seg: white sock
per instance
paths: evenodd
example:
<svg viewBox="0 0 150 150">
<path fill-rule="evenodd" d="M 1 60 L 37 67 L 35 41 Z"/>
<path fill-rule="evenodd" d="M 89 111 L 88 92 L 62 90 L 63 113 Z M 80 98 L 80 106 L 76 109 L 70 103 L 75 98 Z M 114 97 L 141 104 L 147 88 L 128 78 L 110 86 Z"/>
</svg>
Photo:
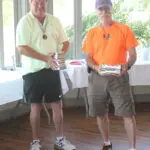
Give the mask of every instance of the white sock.
<svg viewBox="0 0 150 150">
<path fill-rule="evenodd" d="M 56 137 L 57 142 L 58 141 L 63 139 L 65 137 L 60 136 L 58 137 Z"/>
<path fill-rule="evenodd" d="M 39 141 L 41 140 L 37 139 L 32 141 L 33 143 L 37 142 L 41 142 Z"/>
<path fill-rule="evenodd" d="M 105 142 L 107 141 L 104 141 L 104 144 L 109 145 L 111 145 L 111 142 L 109 141 Z"/>
<path fill-rule="evenodd" d="M 135 150 L 137 149 L 131 148 L 128 150 Z"/>
</svg>

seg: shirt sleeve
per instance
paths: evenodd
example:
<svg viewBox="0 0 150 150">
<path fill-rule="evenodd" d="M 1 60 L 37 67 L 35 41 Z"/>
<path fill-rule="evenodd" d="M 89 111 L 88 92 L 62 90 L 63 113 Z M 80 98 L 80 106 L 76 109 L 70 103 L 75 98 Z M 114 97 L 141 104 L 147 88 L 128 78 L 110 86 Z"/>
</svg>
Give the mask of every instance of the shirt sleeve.
<svg viewBox="0 0 150 150">
<path fill-rule="evenodd" d="M 93 50 L 92 36 L 92 34 L 91 30 L 89 30 L 84 40 L 82 48 L 82 51 L 85 52 L 91 53 Z"/>
<path fill-rule="evenodd" d="M 138 46 L 138 41 L 137 41 L 135 36 L 132 30 L 128 27 L 127 29 L 126 40 L 126 46 L 127 50 L 128 50 L 134 47 Z"/>
<path fill-rule="evenodd" d="M 62 25 L 59 19 L 57 19 L 58 28 L 59 34 L 59 42 L 62 43 L 69 40 L 69 39 L 66 34 Z"/>
<path fill-rule="evenodd" d="M 31 36 L 31 29 L 29 25 L 29 24 L 25 18 L 24 18 L 20 20 L 17 26 L 16 33 L 16 46 L 30 45 L 28 44 L 30 44 Z"/>
</svg>

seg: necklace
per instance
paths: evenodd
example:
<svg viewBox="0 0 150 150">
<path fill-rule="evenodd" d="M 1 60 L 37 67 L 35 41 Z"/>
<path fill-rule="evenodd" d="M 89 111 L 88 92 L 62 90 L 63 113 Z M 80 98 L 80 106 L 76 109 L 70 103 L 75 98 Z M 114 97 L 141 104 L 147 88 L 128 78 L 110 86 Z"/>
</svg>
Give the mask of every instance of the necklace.
<svg viewBox="0 0 150 150">
<path fill-rule="evenodd" d="M 107 28 L 106 28 L 101 25 L 100 25 L 103 31 L 104 32 L 102 36 L 103 36 L 103 39 L 108 40 L 111 38 L 111 37 L 110 33 L 107 33 Z M 112 22 L 112 23 L 108 25 L 108 27 L 112 26 L 114 22 Z"/>
<path fill-rule="evenodd" d="M 46 28 L 48 23 L 48 18 L 46 17 L 44 21 L 43 26 L 38 20 L 38 23 L 43 35 L 42 36 L 43 39 L 46 40 L 47 40 L 48 37 L 45 32 L 46 32 Z"/>
<path fill-rule="evenodd" d="M 103 39 L 108 40 L 109 40 L 111 36 L 110 35 L 108 32 L 107 34 L 103 34 Z"/>
</svg>

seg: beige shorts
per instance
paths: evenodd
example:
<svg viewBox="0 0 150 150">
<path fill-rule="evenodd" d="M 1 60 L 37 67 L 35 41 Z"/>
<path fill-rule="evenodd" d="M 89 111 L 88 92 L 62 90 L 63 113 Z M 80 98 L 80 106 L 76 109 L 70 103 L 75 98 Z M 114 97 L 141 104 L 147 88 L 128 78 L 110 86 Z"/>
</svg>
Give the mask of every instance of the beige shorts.
<svg viewBox="0 0 150 150">
<path fill-rule="evenodd" d="M 129 77 L 128 73 L 125 75 L 120 77 L 112 76 L 114 75 L 106 76 L 101 76 L 97 73 L 92 71 L 89 77 L 89 85 L 87 93 L 88 93 L 88 100 L 89 110 L 88 115 L 92 117 L 99 116 L 101 116 L 109 112 L 109 103 L 110 99 L 111 99 L 115 109 L 115 114 L 116 116 L 120 116 L 127 117 L 135 115 L 135 110 L 133 98 L 130 87 L 129 82 Z"/>
</svg>

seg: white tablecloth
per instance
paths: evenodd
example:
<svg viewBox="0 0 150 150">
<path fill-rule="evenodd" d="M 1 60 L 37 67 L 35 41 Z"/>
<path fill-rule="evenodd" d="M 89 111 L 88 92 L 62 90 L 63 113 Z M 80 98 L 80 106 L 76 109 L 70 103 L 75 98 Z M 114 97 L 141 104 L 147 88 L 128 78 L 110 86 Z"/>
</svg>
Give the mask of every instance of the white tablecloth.
<svg viewBox="0 0 150 150">
<path fill-rule="evenodd" d="M 63 70 L 60 71 L 60 74 L 62 86 L 63 95 L 64 94 L 69 91 L 69 88 L 67 84 L 67 80 L 65 76 L 65 72 L 68 75 L 69 79 L 70 80 L 72 84 L 71 89 L 79 88 L 88 87 L 88 79 L 87 66 L 85 61 L 81 60 L 83 62 L 82 65 L 72 65 L 68 64 L 71 62 L 69 61 L 66 62 L 67 69 Z"/>
<path fill-rule="evenodd" d="M 15 101 L 22 99 L 23 93 L 23 82 L 21 73 L 19 70 L 15 71 L 8 71 L 0 70 L 0 105 Z M 66 72 L 69 78 L 72 83 L 72 89 L 76 88 L 80 88 L 87 87 L 88 85 L 88 76 L 87 72 L 86 65 L 84 62 L 82 65 L 67 65 L 67 69 L 63 70 L 60 71 L 60 75 L 62 87 L 62 91 L 64 95 L 65 94 L 69 91 L 69 89 L 66 78 L 64 74 Z"/>
<path fill-rule="evenodd" d="M 0 70 L 0 105 L 15 101 L 22 99 L 23 88 L 23 84 L 21 76 L 21 72 L 19 70 L 15 71 L 6 71 Z M 62 88 L 63 94 L 66 94 L 69 90 L 69 89 L 66 78 L 64 74 L 66 72 L 69 78 L 72 83 L 72 89 L 77 88 L 89 87 L 88 86 L 88 76 L 86 64 L 84 64 L 80 66 L 72 65 L 67 65 L 67 69 L 63 70 L 60 71 L 60 73 Z M 145 64 L 141 65 L 136 65 L 129 71 L 130 79 L 130 84 L 133 86 L 146 86 L 150 85 L 150 64 L 145 65 Z"/>
<path fill-rule="evenodd" d="M 130 85 L 133 86 L 150 86 L 150 64 L 139 64 L 139 65 L 137 64 L 136 66 L 135 64 L 129 72 L 130 78 Z"/>
<path fill-rule="evenodd" d="M 23 98 L 22 97 L 23 87 L 22 89 L 23 84 L 20 71 L 6 71 L 0 70 L 0 105 L 16 101 Z"/>
</svg>

